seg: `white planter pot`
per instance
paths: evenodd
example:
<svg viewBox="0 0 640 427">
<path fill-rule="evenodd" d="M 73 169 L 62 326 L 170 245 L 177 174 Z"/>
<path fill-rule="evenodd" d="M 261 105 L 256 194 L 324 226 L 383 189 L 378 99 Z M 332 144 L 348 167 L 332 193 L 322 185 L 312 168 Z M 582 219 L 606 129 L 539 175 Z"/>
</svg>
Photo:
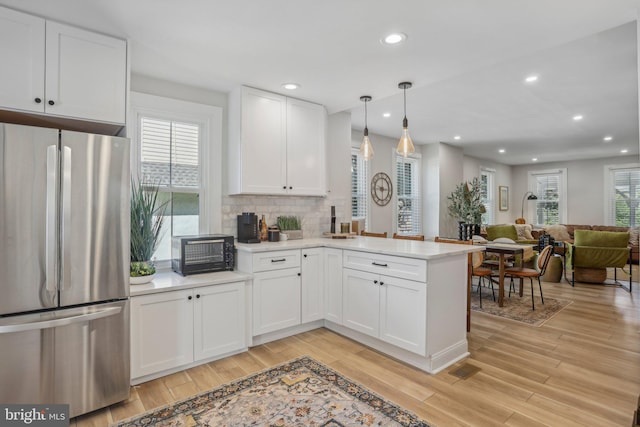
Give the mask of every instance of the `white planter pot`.
<svg viewBox="0 0 640 427">
<path fill-rule="evenodd" d="M 150 282 L 154 279 L 155 275 L 156 274 L 152 274 L 152 275 L 141 276 L 135 277 L 130 277 L 130 285 L 136 285 L 145 284 Z"/>
</svg>

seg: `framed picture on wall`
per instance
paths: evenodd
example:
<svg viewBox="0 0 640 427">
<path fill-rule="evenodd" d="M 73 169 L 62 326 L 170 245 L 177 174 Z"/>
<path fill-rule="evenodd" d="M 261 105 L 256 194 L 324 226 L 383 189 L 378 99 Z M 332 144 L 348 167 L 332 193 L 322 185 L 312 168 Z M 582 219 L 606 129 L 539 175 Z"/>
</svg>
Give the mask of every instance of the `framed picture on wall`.
<svg viewBox="0 0 640 427">
<path fill-rule="evenodd" d="M 507 211 L 509 207 L 509 193 L 508 186 L 499 186 L 499 210 L 502 211 Z"/>
</svg>

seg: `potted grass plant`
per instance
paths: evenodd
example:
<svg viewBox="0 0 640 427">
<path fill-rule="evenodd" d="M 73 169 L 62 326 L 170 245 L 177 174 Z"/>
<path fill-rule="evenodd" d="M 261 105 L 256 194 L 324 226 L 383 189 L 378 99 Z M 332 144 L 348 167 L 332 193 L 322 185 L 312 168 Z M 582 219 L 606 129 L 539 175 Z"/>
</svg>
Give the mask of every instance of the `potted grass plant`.
<svg viewBox="0 0 640 427">
<path fill-rule="evenodd" d="M 297 216 L 279 216 L 276 222 L 281 234 L 286 234 L 290 240 L 301 239 L 303 238 L 301 227 L 301 219 Z"/>
<path fill-rule="evenodd" d="M 152 257 L 160 242 L 166 204 L 159 200 L 158 184 L 144 182 L 139 179 L 134 180 L 132 178 L 130 208 L 131 217 L 130 244 L 130 284 L 137 284 L 147 283 L 153 280 L 156 270 Z"/>
</svg>

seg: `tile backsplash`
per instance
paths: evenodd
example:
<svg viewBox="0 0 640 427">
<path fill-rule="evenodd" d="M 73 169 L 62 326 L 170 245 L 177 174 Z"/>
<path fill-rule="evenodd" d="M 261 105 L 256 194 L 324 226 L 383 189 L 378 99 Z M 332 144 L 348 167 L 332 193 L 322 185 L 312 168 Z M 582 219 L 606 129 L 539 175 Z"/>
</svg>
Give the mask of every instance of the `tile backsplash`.
<svg viewBox="0 0 640 427">
<path fill-rule="evenodd" d="M 321 237 L 323 232 L 330 232 L 331 216 L 331 206 L 336 206 L 336 226 L 339 231 L 340 222 L 351 222 L 350 200 L 321 197 L 291 196 L 265 196 L 240 195 L 236 196 L 222 196 L 222 223 L 223 233 L 232 235 L 237 237 L 237 216 L 244 212 L 255 212 L 260 219 L 264 213 L 268 225 L 275 224 L 278 216 L 285 215 L 289 216 L 293 215 L 301 217 L 303 234 L 305 238 Z"/>
</svg>

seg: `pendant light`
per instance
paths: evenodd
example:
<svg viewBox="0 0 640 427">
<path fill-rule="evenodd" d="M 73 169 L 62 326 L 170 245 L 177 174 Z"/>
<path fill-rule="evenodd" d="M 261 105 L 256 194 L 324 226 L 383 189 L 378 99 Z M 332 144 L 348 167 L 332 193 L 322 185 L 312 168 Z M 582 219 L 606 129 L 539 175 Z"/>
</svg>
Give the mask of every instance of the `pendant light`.
<svg viewBox="0 0 640 427">
<path fill-rule="evenodd" d="M 410 136 L 408 132 L 408 121 L 406 115 L 406 89 L 411 88 L 413 84 L 410 82 L 402 82 L 397 86 L 404 91 L 404 110 L 403 129 L 401 137 L 396 152 L 406 157 L 415 152 L 415 148 L 413 144 Z"/>
<path fill-rule="evenodd" d="M 368 160 L 372 159 L 374 155 L 374 151 L 368 135 L 367 118 L 367 102 L 371 101 L 372 97 L 370 96 L 361 96 L 359 99 L 365 103 L 365 123 L 363 140 L 360 147 L 360 152 L 364 159 L 364 160 Z"/>
</svg>

